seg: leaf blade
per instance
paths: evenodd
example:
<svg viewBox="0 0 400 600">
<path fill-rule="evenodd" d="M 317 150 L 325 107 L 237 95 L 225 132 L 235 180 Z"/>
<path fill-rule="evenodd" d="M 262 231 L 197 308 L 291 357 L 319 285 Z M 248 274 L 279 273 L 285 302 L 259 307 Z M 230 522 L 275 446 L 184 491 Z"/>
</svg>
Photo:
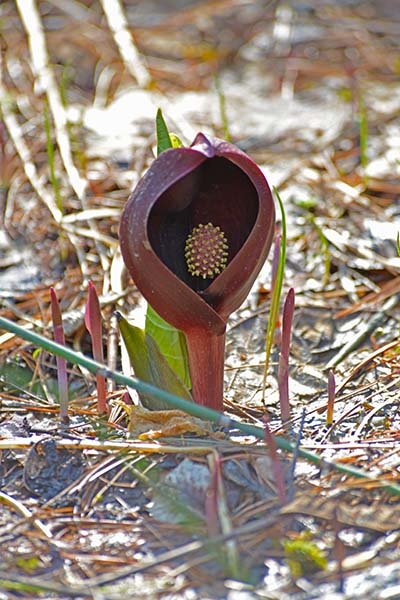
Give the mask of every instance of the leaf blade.
<svg viewBox="0 0 400 600">
<path fill-rule="evenodd" d="M 191 385 L 188 354 L 185 336 L 181 331 L 173 327 L 158 315 L 150 305 L 148 305 L 146 317 L 145 332 L 149 334 L 154 339 L 157 344 L 159 349 L 166 359 L 171 368 L 182 381 L 189 390 Z"/>
<path fill-rule="evenodd" d="M 168 128 L 164 119 L 162 112 L 160 108 L 158 108 L 156 116 L 156 124 L 157 146 L 157 155 L 160 155 L 164 151 L 168 149 L 173 147 Z"/>
<path fill-rule="evenodd" d="M 176 394 L 188 400 L 192 400 L 191 395 L 187 388 L 172 368 L 160 350 L 156 342 L 150 334 L 128 322 L 122 315 L 118 314 L 119 327 L 132 365 L 136 376 L 140 379 L 154 385 L 171 393 Z M 140 393 L 140 397 L 143 405 L 147 408 L 153 410 L 169 410 L 171 406 L 149 395 Z"/>
</svg>

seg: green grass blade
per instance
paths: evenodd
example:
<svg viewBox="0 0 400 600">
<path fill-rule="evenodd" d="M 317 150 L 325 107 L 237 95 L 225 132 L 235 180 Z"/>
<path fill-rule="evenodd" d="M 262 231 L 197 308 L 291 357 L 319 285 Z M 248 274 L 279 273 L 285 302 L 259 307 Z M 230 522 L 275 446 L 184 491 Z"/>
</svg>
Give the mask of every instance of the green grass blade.
<svg viewBox="0 0 400 600">
<path fill-rule="evenodd" d="M 219 109 L 222 129 L 224 139 L 229 142 L 231 141 L 231 137 L 228 118 L 226 108 L 226 98 L 220 82 L 219 76 L 215 74 L 215 87 L 217 92 L 219 105 Z"/>
<path fill-rule="evenodd" d="M 140 379 L 154 385 L 171 393 L 192 401 L 192 398 L 188 390 L 170 366 L 165 357 L 152 337 L 141 329 L 129 323 L 122 315 L 118 314 L 119 327 L 127 349 L 128 354 L 136 376 Z M 153 410 L 165 410 L 170 408 L 169 405 L 144 394 L 140 394 L 143 405 L 147 408 Z"/>
<path fill-rule="evenodd" d="M 61 196 L 60 188 L 58 180 L 56 173 L 55 164 L 55 156 L 54 145 L 52 139 L 51 130 L 51 126 L 48 108 L 45 104 L 44 111 L 44 125 L 46 137 L 46 148 L 49 167 L 50 173 L 50 180 L 54 193 L 56 205 L 59 210 L 63 213 L 63 202 Z"/>
<path fill-rule="evenodd" d="M 285 210 L 278 190 L 274 187 L 274 192 L 277 198 L 281 213 L 282 225 L 279 260 L 275 282 L 272 294 L 272 298 L 268 322 L 266 337 L 266 353 L 263 380 L 263 399 L 264 399 L 271 352 L 272 348 L 275 329 L 278 316 L 283 280 L 286 258 L 287 234 Z"/>
<path fill-rule="evenodd" d="M 360 99 L 359 104 L 359 132 L 360 154 L 360 161 L 361 165 L 364 170 L 367 166 L 368 162 L 367 150 L 368 142 L 368 128 L 367 111 L 363 99 Z"/>
<path fill-rule="evenodd" d="M 323 285 L 328 285 L 329 281 L 331 269 L 331 256 L 328 239 L 327 239 L 321 226 L 317 223 L 314 215 L 310 211 L 309 215 L 309 219 L 316 231 L 321 245 L 321 250 L 324 260 L 324 270 Z"/>
</svg>

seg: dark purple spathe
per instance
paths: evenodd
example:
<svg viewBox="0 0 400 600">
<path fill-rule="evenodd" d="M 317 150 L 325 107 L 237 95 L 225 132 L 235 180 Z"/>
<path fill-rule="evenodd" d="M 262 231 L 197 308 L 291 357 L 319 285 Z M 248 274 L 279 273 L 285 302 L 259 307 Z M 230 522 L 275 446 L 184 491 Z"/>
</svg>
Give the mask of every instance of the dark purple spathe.
<svg viewBox="0 0 400 600">
<path fill-rule="evenodd" d="M 272 241 L 275 219 L 274 204 L 266 179 L 254 161 L 232 144 L 199 133 L 190 148 L 176 148 L 165 151 L 156 159 L 131 195 L 123 212 L 120 227 L 120 236 L 122 255 L 129 271 L 137 286 L 154 309 L 168 322 L 185 332 L 198 328 L 207 329 L 215 335 L 224 333 L 227 318 L 245 299 L 268 254 Z M 184 254 L 185 242 L 193 227 L 210 222 L 220 227 L 228 241 L 228 262 L 226 268 L 212 280 L 193 277 L 188 271 Z"/>
<path fill-rule="evenodd" d="M 271 246 L 275 220 L 274 205 L 269 187 L 261 171 L 249 157 L 232 144 L 199 133 L 190 148 L 176 148 L 165 151 L 156 159 L 131 195 L 123 212 L 120 227 L 121 251 L 127 267 L 138 288 L 158 314 L 185 334 L 187 344 L 193 397 L 196 402 L 219 411 L 223 409 L 224 356 L 226 321 L 230 314 L 242 304 L 263 264 Z M 190 235 L 210 223 L 214 232 L 222 231 L 225 268 L 213 278 L 203 278 L 191 274 L 186 263 L 185 248 Z"/>
</svg>

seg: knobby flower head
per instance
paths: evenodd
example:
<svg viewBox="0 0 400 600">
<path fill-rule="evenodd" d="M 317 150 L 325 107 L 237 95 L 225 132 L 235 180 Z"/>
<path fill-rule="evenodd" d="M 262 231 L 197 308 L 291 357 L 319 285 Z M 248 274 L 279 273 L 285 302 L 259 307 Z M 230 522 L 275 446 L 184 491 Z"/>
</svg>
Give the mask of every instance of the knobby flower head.
<svg viewBox="0 0 400 600">
<path fill-rule="evenodd" d="M 185 248 L 185 256 L 188 270 L 190 274 L 195 277 L 203 277 L 203 279 L 212 279 L 222 271 L 226 267 L 228 254 L 226 251 L 228 248 L 227 241 L 223 233 L 218 226 L 214 227 L 211 222 L 205 225 L 201 224 L 193 228 L 192 233 L 187 237 Z"/>
</svg>

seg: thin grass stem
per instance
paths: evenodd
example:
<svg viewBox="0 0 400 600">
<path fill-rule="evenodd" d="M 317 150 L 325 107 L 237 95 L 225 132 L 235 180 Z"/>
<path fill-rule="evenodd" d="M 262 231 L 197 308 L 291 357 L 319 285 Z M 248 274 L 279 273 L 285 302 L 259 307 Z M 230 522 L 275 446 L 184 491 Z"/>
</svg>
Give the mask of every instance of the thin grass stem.
<svg viewBox="0 0 400 600">
<path fill-rule="evenodd" d="M 281 213 L 282 226 L 278 266 L 272 294 L 272 298 L 268 322 L 266 337 L 266 351 L 263 379 L 263 389 L 262 398 L 264 402 L 268 371 L 276 324 L 278 316 L 283 280 L 286 258 L 287 233 L 286 224 L 286 217 L 284 207 L 278 190 L 274 187 L 274 192 L 278 201 Z"/>
<path fill-rule="evenodd" d="M 336 387 L 334 371 L 330 368 L 328 375 L 328 401 L 327 406 L 326 425 L 331 426 L 333 422 L 333 418 L 335 398 L 335 389 Z"/>
<path fill-rule="evenodd" d="M 59 210 L 63 215 L 63 203 L 61 195 L 60 188 L 58 180 L 56 173 L 55 164 L 55 154 L 54 145 L 52 139 L 51 130 L 51 126 L 48 108 L 49 107 L 45 106 L 44 111 L 44 125 L 46 137 L 46 145 L 47 155 L 50 173 L 50 180 L 54 193 L 56 205 Z"/>
<path fill-rule="evenodd" d="M 218 98 L 219 108 L 223 137 L 226 141 L 230 142 L 232 138 L 230 133 L 230 129 L 229 124 L 226 107 L 226 97 L 221 84 L 218 74 L 216 74 L 214 79 L 215 85 L 216 90 Z"/>
</svg>

